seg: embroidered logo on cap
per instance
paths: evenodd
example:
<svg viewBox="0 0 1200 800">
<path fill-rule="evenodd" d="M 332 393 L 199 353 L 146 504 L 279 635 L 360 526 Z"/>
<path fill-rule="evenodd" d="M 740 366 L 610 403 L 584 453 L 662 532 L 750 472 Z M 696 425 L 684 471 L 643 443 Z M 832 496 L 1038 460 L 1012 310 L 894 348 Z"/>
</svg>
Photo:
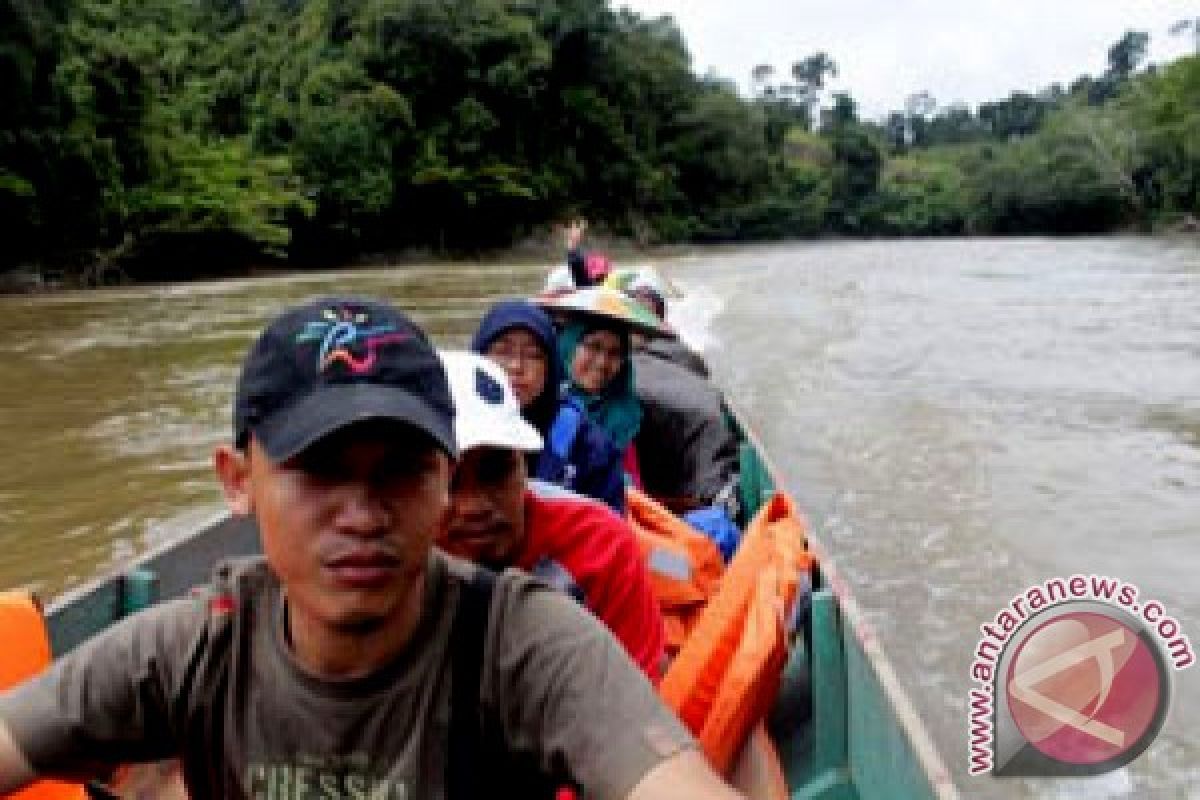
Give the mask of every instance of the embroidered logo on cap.
<svg viewBox="0 0 1200 800">
<path fill-rule="evenodd" d="M 323 319 L 308 322 L 304 330 L 297 334 L 295 341 L 299 344 L 315 341 L 322 341 L 317 356 L 317 371 L 323 372 L 335 363 L 342 362 L 355 374 L 365 374 L 374 366 L 378 356 L 378 348 L 386 344 L 404 341 L 410 337 L 409 332 L 397 331 L 395 325 L 390 323 L 370 325 L 369 315 L 364 311 L 356 311 L 346 307 L 326 309 L 322 314 Z"/>
<path fill-rule="evenodd" d="M 483 370 L 477 367 L 475 371 L 475 388 L 477 395 L 490 405 L 501 405 L 504 401 L 504 391 L 500 384 Z"/>
</svg>

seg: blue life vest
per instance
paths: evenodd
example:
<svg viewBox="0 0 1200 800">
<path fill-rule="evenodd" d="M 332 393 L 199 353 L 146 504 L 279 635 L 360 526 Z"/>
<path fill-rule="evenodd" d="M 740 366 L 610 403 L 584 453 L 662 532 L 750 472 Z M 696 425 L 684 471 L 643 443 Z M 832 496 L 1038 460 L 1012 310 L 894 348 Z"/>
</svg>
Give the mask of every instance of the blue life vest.
<svg viewBox="0 0 1200 800">
<path fill-rule="evenodd" d="M 726 564 L 730 561 L 740 541 L 741 532 L 730 517 L 726 509 L 718 504 L 693 510 L 683 514 L 683 519 L 697 530 L 703 533 L 716 543 Z"/>
<path fill-rule="evenodd" d="M 574 489 L 577 476 L 577 467 L 570 460 L 570 454 L 584 419 L 584 412 L 572 403 L 563 403 L 555 417 L 545 438 L 545 444 L 536 467 L 534 478 L 558 485 L 568 489 Z"/>
</svg>

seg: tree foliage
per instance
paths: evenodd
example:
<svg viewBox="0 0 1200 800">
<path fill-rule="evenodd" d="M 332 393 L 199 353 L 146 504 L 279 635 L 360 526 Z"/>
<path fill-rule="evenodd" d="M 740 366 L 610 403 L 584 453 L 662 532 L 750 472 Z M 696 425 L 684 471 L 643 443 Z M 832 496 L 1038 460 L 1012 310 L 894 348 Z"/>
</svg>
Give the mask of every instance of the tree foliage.
<svg viewBox="0 0 1200 800">
<path fill-rule="evenodd" d="M 981 104 L 942 106 L 922 91 L 878 123 L 863 119 L 850 92 L 826 93 L 838 66 L 825 51 L 803 56 L 784 68 L 756 66 L 749 99 L 718 77 L 695 75 L 684 39 L 670 17 L 649 18 L 589 0 L 0 0 L 0 210 L 11 232 L 0 269 L 28 261 L 76 266 L 122 258 L 156 278 L 177 277 L 180 263 L 270 257 L 302 264 L 346 259 L 364 251 L 409 247 L 468 250 L 509 243 L 550 222 L 578 214 L 638 240 L 726 240 L 839 232 L 895 234 L 1103 230 L 1196 212 L 1200 169 L 1200 56 L 1142 71 L 1147 35 L 1131 31 L 1114 44 L 1101 74 Z"/>
<path fill-rule="evenodd" d="M 963 106 L 949 106 L 929 113 L 928 104 L 891 113 L 877 131 L 895 158 L 884 171 L 871 229 L 886 232 L 945 232 L 944 219 L 958 219 L 967 231 L 1005 233 L 1045 232 L 1054 233 L 1102 232 L 1124 227 L 1152 227 L 1157 223 L 1200 212 L 1200 55 L 1183 58 L 1162 68 L 1139 70 L 1149 44 L 1147 34 L 1130 30 L 1109 49 L 1107 69 L 1097 77 L 1084 75 L 1067 90 L 1056 84 L 1035 93 L 1019 91 L 1002 100 L 980 104 L 975 113 Z M 957 197 L 961 213 L 948 213 Z M 945 167 L 950 166 L 959 180 L 951 180 Z"/>
<path fill-rule="evenodd" d="M 953 162 L 928 158 L 906 157 L 889 160 L 881 176 L 878 192 L 869 210 L 868 224 L 871 230 L 890 235 L 946 235 L 967 233 L 972 225 L 972 198 L 964 171 Z"/>
<path fill-rule="evenodd" d="M 1180 60 L 1154 75 L 1146 77 L 1142 84 L 1124 98 L 1132 133 L 1136 138 L 1134 182 L 1147 208 L 1170 217 L 1182 214 L 1200 214 L 1200 55 Z"/>
</svg>

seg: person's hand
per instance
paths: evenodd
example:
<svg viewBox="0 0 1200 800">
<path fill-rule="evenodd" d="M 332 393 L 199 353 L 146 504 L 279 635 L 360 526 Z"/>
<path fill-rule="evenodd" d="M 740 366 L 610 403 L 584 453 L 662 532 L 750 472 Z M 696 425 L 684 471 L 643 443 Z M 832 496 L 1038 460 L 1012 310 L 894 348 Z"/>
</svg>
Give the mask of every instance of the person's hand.
<svg viewBox="0 0 1200 800">
<path fill-rule="evenodd" d="M 0 793 L 12 792 L 32 782 L 36 775 L 24 755 L 11 736 L 8 726 L 0 719 Z"/>
<path fill-rule="evenodd" d="M 713 771 L 706 758 L 697 750 L 690 749 L 679 752 L 652 768 L 635 786 L 627 796 L 625 800 L 672 800 L 676 798 L 687 798 L 691 800 L 748 800 L 746 796 L 732 789 Z"/>
</svg>

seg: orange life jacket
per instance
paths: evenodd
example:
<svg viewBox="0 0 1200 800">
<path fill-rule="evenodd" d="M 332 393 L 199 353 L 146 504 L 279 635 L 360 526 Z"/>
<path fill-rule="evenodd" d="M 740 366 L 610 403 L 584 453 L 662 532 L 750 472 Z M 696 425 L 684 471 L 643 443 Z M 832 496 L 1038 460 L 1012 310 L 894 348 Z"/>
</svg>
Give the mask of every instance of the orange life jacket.
<svg viewBox="0 0 1200 800">
<path fill-rule="evenodd" d="M 693 620 L 688 635 L 658 688 L 661 696 L 700 740 L 701 746 L 715 768 L 725 774 L 756 724 L 764 717 L 774 701 L 788 654 L 789 621 L 812 559 L 805 546 L 805 526 L 793 502 L 783 493 L 778 493 L 754 516 L 713 596 Z"/>
<path fill-rule="evenodd" d="M 0 592 L 0 640 L 4 645 L 0 653 L 0 689 L 10 688 L 43 670 L 50 664 L 52 655 L 44 619 L 35 601 L 28 593 L 15 591 Z M 53 781 L 39 781 L 16 793 L 3 796 L 9 800 L 86 800 L 87 795 L 83 785 Z"/>
<path fill-rule="evenodd" d="M 630 487 L 626 491 L 627 518 L 634 531 L 664 619 L 667 655 L 675 655 L 687 637 L 699 613 L 715 592 L 725 568 L 716 544 L 641 491 Z"/>
</svg>

